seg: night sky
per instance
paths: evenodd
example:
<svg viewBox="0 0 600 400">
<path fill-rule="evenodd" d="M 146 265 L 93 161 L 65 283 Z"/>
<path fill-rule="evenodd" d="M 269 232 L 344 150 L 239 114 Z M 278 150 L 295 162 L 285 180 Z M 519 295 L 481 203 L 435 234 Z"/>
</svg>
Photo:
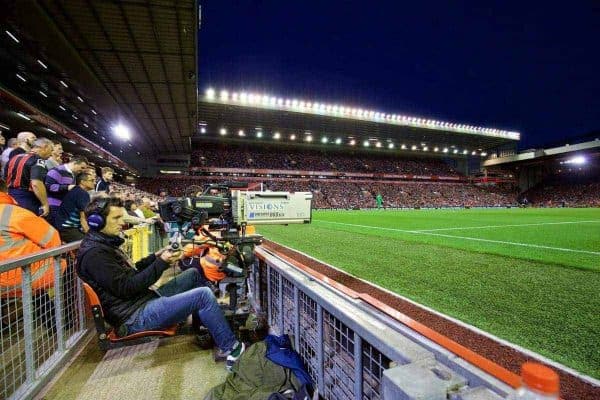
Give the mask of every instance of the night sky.
<svg viewBox="0 0 600 400">
<path fill-rule="evenodd" d="M 202 22 L 199 39 L 199 84 L 202 94 L 209 85 L 219 89 L 257 91 L 279 96 L 368 108 L 375 110 L 518 131 L 522 133 L 521 148 L 540 147 L 546 144 L 600 130 L 600 2 L 592 0 L 567 2 L 515 1 L 366 1 L 202 0 Z"/>
</svg>

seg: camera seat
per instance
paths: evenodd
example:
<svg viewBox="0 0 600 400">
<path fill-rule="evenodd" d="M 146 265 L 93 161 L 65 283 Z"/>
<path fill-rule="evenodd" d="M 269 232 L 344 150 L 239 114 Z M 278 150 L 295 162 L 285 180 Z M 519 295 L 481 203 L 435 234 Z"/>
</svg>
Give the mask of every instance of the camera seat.
<svg viewBox="0 0 600 400">
<path fill-rule="evenodd" d="M 175 336 L 177 332 L 177 325 L 175 325 L 163 330 L 152 330 L 140 332 L 121 337 L 118 336 L 116 330 L 105 321 L 102 308 L 98 296 L 91 286 L 82 281 L 83 287 L 90 304 L 98 339 L 99 346 L 102 351 L 106 351 L 117 348 L 144 343 L 164 337 L 168 337 Z"/>
</svg>

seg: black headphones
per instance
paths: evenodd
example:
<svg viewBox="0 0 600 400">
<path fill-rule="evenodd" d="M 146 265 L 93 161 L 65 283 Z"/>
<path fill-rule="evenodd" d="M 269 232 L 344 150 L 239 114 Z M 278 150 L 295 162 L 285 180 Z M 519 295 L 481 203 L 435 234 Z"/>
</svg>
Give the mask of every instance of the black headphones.
<svg viewBox="0 0 600 400">
<path fill-rule="evenodd" d="M 106 212 L 106 208 L 109 203 L 110 198 L 102 198 L 95 200 L 96 204 L 95 208 L 87 217 L 87 221 L 89 228 L 95 231 L 99 231 L 105 227 L 106 223 L 105 217 L 102 215 Z"/>
</svg>

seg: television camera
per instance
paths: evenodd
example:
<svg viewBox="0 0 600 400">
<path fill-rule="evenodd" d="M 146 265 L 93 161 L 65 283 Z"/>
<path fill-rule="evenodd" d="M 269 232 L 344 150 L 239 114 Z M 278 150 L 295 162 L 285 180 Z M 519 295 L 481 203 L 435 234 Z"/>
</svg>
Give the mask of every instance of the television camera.
<svg viewBox="0 0 600 400">
<path fill-rule="evenodd" d="M 305 224 L 311 222 L 312 213 L 312 192 L 278 192 L 241 190 L 247 184 L 234 183 L 206 185 L 203 191 L 191 196 L 176 198 L 170 198 L 159 204 L 160 214 L 170 236 L 170 244 L 173 249 L 178 249 L 187 244 L 204 248 L 217 248 L 223 257 L 218 269 L 226 276 L 218 282 L 219 288 L 229 294 L 229 304 L 226 310 L 226 315 L 235 315 L 243 318 L 249 315 L 251 306 L 248 302 L 248 288 L 247 279 L 249 267 L 254 263 L 254 246 L 262 244 L 263 236 L 254 232 L 254 226 L 270 224 Z"/>
</svg>

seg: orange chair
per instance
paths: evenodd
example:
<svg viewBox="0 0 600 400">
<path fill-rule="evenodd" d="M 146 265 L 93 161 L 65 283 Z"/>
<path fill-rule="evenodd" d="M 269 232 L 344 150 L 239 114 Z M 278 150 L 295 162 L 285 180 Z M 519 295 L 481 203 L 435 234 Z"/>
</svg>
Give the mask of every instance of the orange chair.
<svg viewBox="0 0 600 400">
<path fill-rule="evenodd" d="M 82 281 L 83 287 L 90 304 L 98 337 L 99 346 L 102 351 L 106 351 L 111 349 L 148 342 L 163 337 L 168 337 L 175 336 L 177 332 L 177 324 L 164 330 L 153 330 L 140 332 L 122 337 L 118 337 L 114 328 L 106 323 L 98 296 L 91 286 Z"/>
</svg>

